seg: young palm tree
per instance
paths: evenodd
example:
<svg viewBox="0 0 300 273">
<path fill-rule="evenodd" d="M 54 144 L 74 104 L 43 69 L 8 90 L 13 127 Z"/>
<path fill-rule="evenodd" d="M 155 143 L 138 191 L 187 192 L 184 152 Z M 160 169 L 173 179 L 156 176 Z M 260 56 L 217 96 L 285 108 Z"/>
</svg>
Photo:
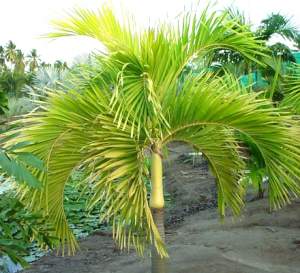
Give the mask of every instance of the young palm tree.
<svg viewBox="0 0 300 273">
<path fill-rule="evenodd" d="M 166 24 L 151 28 L 139 33 L 134 28 L 134 23 L 119 23 L 110 8 L 105 6 L 97 12 L 79 9 L 67 20 L 53 22 L 57 30 L 51 37 L 82 35 L 97 39 L 106 46 L 108 52 L 99 57 L 100 66 L 97 72 L 75 90 L 58 91 L 51 93 L 41 112 L 34 113 L 24 120 L 25 126 L 16 140 L 31 144 L 20 150 L 32 153 L 45 161 L 46 171 L 34 170 L 35 175 L 43 183 L 42 191 L 24 187 L 20 189 L 21 196 L 31 209 L 43 209 L 54 223 L 56 236 L 60 237 L 62 244 L 68 240 L 70 253 L 76 249 L 76 241 L 67 223 L 63 206 L 64 188 L 70 174 L 76 167 L 84 168 L 89 175 L 86 182 L 94 188 L 94 195 L 90 202 L 90 206 L 100 202 L 103 206 L 103 217 L 112 221 L 114 238 L 122 248 L 134 246 L 140 254 L 148 244 L 152 244 L 152 272 L 166 272 L 165 262 L 167 253 L 164 242 L 164 218 L 163 173 L 163 148 L 172 141 L 184 141 L 205 155 L 216 178 L 218 189 L 218 204 L 221 215 L 225 216 L 225 209 L 228 205 L 237 214 L 243 204 L 243 187 L 239 181 L 245 169 L 243 158 L 240 154 L 239 139 L 241 134 L 252 140 L 262 154 L 269 178 L 269 197 L 272 208 L 279 208 L 300 192 L 299 183 L 294 178 L 300 176 L 300 149 L 297 139 L 299 132 L 294 120 L 287 112 L 272 108 L 270 101 L 258 99 L 256 94 L 246 94 L 240 91 L 238 82 L 229 76 L 221 78 L 201 74 L 197 76 L 188 75 L 181 82 L 181 73 L 189 62 L 196 58 L 202 58 L 217 48 L 228 48 L 239 52 L 246 58 L 256 62 L 255 56 L 263 54 L 264 49 L 253 35 L 226 14 L 210 13 L 206 10 L 200 15 L 188 13 L 179 21 L 177 26 Z M 148 201 L 146 182 L 151 177 L 151 197 Z M 151 172 L 150 175 L 144 161 L 151 156 Z"/>
</svg>

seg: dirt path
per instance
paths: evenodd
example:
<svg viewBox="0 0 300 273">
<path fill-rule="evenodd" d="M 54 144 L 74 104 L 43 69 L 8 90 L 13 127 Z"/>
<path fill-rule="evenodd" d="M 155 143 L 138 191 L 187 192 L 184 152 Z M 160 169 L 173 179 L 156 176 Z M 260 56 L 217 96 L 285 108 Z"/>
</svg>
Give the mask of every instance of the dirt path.
<svg viewBox="0 0 300 273">
<path fill-rule="evenodd" d="M 215 190 L 214 179 L 208 174 L 206 165 L 198 161 L 196 168 L 191 164 L 182 162 L 182 158 L 178 158 L 186 148 L 179 146 L 173 149 L 170 161 L 166 166 L 165 179 L 168 191 L 171 195 L 173 205 L 168 208 L 167 233 L 167 242 L 170 255 L 169 266 L 169 273 L 265 273 L 269 272 L 276 273 L 300 273 L 300 201 L 296 202 L 277 212 L 269 213 L 267 207 L 267 200 L 262 200 L 248 203 L 242 217 L 238 219 L 227 218 L 224 224 L 220 223 L 215 206 Z M 26 273 L 133 273 L 143 273 L 150 272 L 150 261 L 148 257 L 142 258 L 136 256 L 134 252 L 121 254 L 115 251 L 112 239 L 107 236 L 93 235 L 81 242 L 81 250 L 75 257 L 57 257 L 53 255 L 46 256 L 34 263 L 31 269 L 23 271 Z"/>
</svg>

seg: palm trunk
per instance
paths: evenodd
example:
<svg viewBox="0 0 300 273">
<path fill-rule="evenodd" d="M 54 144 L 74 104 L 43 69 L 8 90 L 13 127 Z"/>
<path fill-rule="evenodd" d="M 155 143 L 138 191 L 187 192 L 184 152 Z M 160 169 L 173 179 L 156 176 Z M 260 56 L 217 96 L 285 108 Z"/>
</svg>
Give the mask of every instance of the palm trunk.
<svg viewBox="0 0 300 273">
<path fill-rule="evenodd" d="M 150 205 L 152 213 L 153 219 L 157 227 L 162 240 L 165 241 L 164 217 L 164 198 L 163 194 L 162 171 L 162 160 L 159 147 L 154 145 L 152 149 L 151 170 L 151 184 L 152 188 L 150 201 Z M 166 262 L 166 258 L 162 258 L 158 253 L 155 247 L 156 246 L 152 246 L 151 256 L 152 268 L 151 273 L 167 273 Z"/>
<path fill-rule="evenodd" d="M 151 255 L 151 260 L 152 268 L 151 272 L 154 273 L 165 273 L 167 272 L 166 263 L 166 258 L 163 258 L 158 254 L 156 249 L 154 245 L 152 246 Z M 157 226 L 158 230 L 163 241 L 165 240 L 164 218 L 164 209 L 152 209 L 152 213 L 154 221 Z"/>
</svg>

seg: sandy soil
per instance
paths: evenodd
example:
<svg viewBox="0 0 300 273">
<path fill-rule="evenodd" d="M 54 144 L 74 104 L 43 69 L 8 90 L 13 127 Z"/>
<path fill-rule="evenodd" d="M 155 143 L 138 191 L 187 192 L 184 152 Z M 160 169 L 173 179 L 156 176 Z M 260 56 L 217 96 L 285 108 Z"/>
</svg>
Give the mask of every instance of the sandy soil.
<svg viewBox="0 0 300 273">
<path fill-rule="evenodd" d="M 188 151 L 182 146 L 173 146 L 169 161 L 165 163 L 166 170 L 165 175 L 166 187 L 171 196 L 173 206 L 167 207 L 167 242 L 170 256 L 169 263 L 169 273 L 256 273 L 300 273 L 300 201 L 296 201 L 292 204 L 279 211 L 270 213 L 268 209 L 267 200 L 260 200 L 247 203 L 245 210 L 242 216 L 238 219 L 228 218 L 221 224 L 216 210 L 214 178 L 207 172 L 207 165 L 203 162 L 183 163 L 182 153 Z M 97 234 L 91 236 L 80 242 L 81 250 L 75 257 L 57 257 L 53 255 L 46 256 L 34 263 L 30 269 L 22 272 L 26 273 L 140 273 L 150 272 L 150 260 L 147 256 L 143 258 L 137 257 L 133 251 L 129 253 L 118 253 L 115 249 L 111 237 Z"/>
</svg>

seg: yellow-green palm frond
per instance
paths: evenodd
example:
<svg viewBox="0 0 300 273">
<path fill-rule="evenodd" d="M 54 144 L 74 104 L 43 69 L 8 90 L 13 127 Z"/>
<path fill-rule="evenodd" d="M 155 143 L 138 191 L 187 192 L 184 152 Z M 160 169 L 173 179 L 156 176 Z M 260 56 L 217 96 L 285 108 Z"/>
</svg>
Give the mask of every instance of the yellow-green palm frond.
<svg viewBox="0 0 300 273">
<path fill-rule="evenodd" d="M 144 251 L 146 245 L 153 243 L 163 256 L 167 255 L 165 249 L 153 220 L 148 203 L 146 186 L 145 182 L 149 175 L 144 163 L 144 150 L 147 144 L 146 134 L 144 130 L 140 130 L 139 138 L 134 138 L 131 134 L 132 126 L 131 122 L 126 125 L 119 126 L 114 121 L 114 116 L 110 108 L 110 100 L 105 93 L 94 86 L 82 93 L 71 91 L 67 93 L 57 92 L 51 94 L 44 110 L 40 112 L 27 117 L 24 121 L 26 128 L 19 131 L 19 135 L 14 141 L 24 141 L 31 144 L 22 148 L 22 151 L 33 153 L 45 161 L 46 170 L 34 173 L 42 183 L 42 191 L 26 187 L 22 187 L 20 194 L 23 201 L 33 210 L 43 210 L 53 223 L 55 228 L 54 235 L 60 238 L 62 247 L 66 241 L 69 245 L 69 253 L 73 253 L 78 245 L 68 225 L 64 210 L 64 189 L 69 177 L 73 170 L 79 167 L 84 169 L 89 175 L 87 180 L 95 193 L 90 202 L 90 207 L 100 201 L 103 206 L 103 219 L 113 222 L 113 231 L 114 237 L 122 249 L 134 246 L 141 255 Z"/>
<path fill-rule="evenodd" d="M 265 56 L 266 50 L 256 38 L 250 30 L 248 25 L 241 25 L 236 18 L 231 17 L 228 11 L 222 13 L 210 12 L 207 7 L 200 15 L 196 13 L 188 13 L 183 16 L 183 22 L 178 28 L 180 42 L 186 50 L 185 52 L 187 56 L 194 57 L 200 57 L 216 49 L 230 49 L 236 52 L 240 52 L 243 56 L 252 61 L 257 62 L 259 57 Z"/>
<path fill-rule="evenodd" d="M 281 101 L 281 106 L 287 107 L 291 109 L 296 113 L 299 114 L 300 112 L 300 65 L 298 64 L 293 64 L 289 69 L 289 73 L 285 76 L 284 81 L 284 98 L 282 102 Z"/>
<path fill-rule="evenodd" d="M 74 9 L 69 15 L 67 20 L 53 20 L 52 25 L 58 30 L 47 35 L 52 38 L 67 36 L 85 36 L 97 39 L 105 45 L 112 52 L 124 50 L 128 52 L 135 52 L 139 46 L 138 41 L 138 37 L 132 32 L 136 30 L 134 28 L 134 23 L 124 19 L 124 24 L 122 25 L 116 17 L 112 10 L 107 4 L 97 11 L 93 11 L 88 9 Z"/>
<path fill-rule="evenodd" d="M 102 218 L 111 220 L 113 224 L 113 230 L 114 238 L 122 249 L 134 246 L 141 255 L 144 251 L 146 246 L 153 242 L 163 256 L 167 255 L 156 227 L 153 221 L 147 198 L 146 182 L 149 177 L 148 170 L 145 164 L 145 150 L 149 144 L 145 132 L 140 134 L 139 138 L 132 137 L 131 132 L 132 128 L 131 124 L 119 128 L 114 122 L 114 117 L 111 115 L 98 116 L 98 126 L 90 136 L 90 142 L 85 148 L 90 157 L 82 163 L 86 169 L 90 170 L 90 180 L 93 186 L 95 193 L 89 204 L 90 207 L 100 202 L 103 206 Z"/>
<path fill-rule="evenodd" d="M 228 205 L 232 209 L 233 213 L 237 215 L 243 206 L 244 189 L 242 184 L 240 182 L 245 170 L 245 163 L 239 149 L 238 140 L 234 135 L 232 130 L 217 125 L 213 126 L 207 126 L 204 124 L 197 126 L 189 126 L 184 130 L 179 129 L 171 134 L 165 139 L 165 143 L 173 141 L 182 141 L 193 146 L 196 150 L 201 151 L 209 163 L 212 172 L 216 178 L 218 197 L 218 208 L 221 216 L 225 216 L 225 209 Z"/>
<path fill-rule="evenodd" d="M 141 76 L 145 75 L 153 81 L 153 89 L 159 99 L 170 86 L 174 86 L 178 77 L 186 65 L 195 58 L 200 58 L 212 52 L 217 49 L 227 48 L 240 53 L 248 59 L 257 62 L 260 57 L 265 56 L 265 49 L 249 30 L 247 26 L 238 24 L 236 20 L 228 16 L 228 12 L 221 13 L 211 12 L 208 8 L 199 14 L 195 12 L 186 12 L 180 18 L 177 26 L 170 24 L 158 25 L 137 33 L 134 23 L 127 23 L 131 20 L 124 18 L 123 25 L 118 19 L 110 7 L 104 6 L 96 12 L 84 9 L 77 9 L 70 15 L 66 19 L 54 21 L 53 25 L 57 31 L 48 35 L 51 37 L 56 37 L 74 35 L 83 35 L 98 39 L 102 43 L 108 48 L 110 57 L 118 61 L 118 65 L 122 67 L 129 65 L 137 64 L 142 70 Z"/>
<path fill-rule="evenodd" d="M 166 120 L 161 109 L 162 100 L 167 91 L 176 87 L 181 73 L 187 64 L 195 58 L 200 58 L 220 48 L 227 48 L 239 52 L 247 58 L 258 62 L 257 56 L 264 56 L 265 49 L 249 30 L 247 26 L 240 25 L 226 13 L 210 12 L 207 7 L 200 15 L 190 12 L 184 13 L 177 27 L 170 24 L 163 24 L 138 32 L 133 21 L 125 17 L 122 24 L 109 6 L 104 6 L 96 12 L 84 9 L 77 9 L 65 19 L 52 22 L 57 32 L 50 33 L 49 37 L 55 37 L 75 35 L 83 35 L 97 39 L 107 47 L 109 53 L 104 57 L 106 73 L 109 74 L 112 70 L 117 71 L 117 76 L 114 82 L 114 95 L 111 101 L 111 107 L 116 112 L 115 121 L 120 122 L 124 120 L 132 119 L 137 123 L 136 132 L 132 129 L 132 135 L 138 136 L 140 127 L 146 124 L 151 124 L 152 128 L 156 126 L 162 127 L 155 133 L 160 136 L 160 131 L 168 127 Z"/>
<path fill-rule="evenodd" d="M 89 127 L 97 115 L 107 109 L 107 100 L 102 93 L 93 91 L 86 93 L 84 99 L 78 93 L 70 92 L 69 93 L 57 92 L 50 94 L 49 100 L 45 106 L 43 111 L 37 113 L 33 113 L 23 120 L 26 129 L 22 128 L 19 132 L 19 136 L 14 141 L 23 141 L 30 144 L 20 150 L 23 152 L 30 152 L 40 157 L 45 163 L 45 172 L 39 171 L 34 173 L 43 185 L 42 190 L 21 187 L 20 194 L 30 209 L 37 210 L 43 210 L 46 215 L 52 220 L 55 228 L 55 235 L 61 239 L 62 245 L 66 240 L 69 244 L 69 251 L 73 253 L 77 245 L 74 237 L 67 224 L 63 206 L 64 194 L 64 187 L 73 169 L 79 166 L 85 155 L 81 149 L 87 144 L 88 138 L 82 133 L 87 131 Z"/>
<path fill-rule="evenodd" d="M 168 113 L 168 121 L 172 130 L 165 134 L 165 141 L 180 139 L 185 139 L 185 138 L 205 153 L 206 144 L 209 148 L 213 143 L 215 146 L 214 154 L 218 154 L 218 148 L 227 146 L 223 143 L 230 143 L 229 147 L 236 147 L 236 141 L 230 133 L 229 137 L 225 134 L 221 139 L 214 144 L 213 139 L 206 138 L 207 142 L 199 139 L 193 135 L 193 130 L 200 130 L 204 128 L 214 128 L 218 126 L 246 136 L 256 145 L 264 159 L 269 179 L 269 199 L 272 207 L 278 208 L 287 203 L 295 196 L 299 196 L 300 192 L 300 185 L 297 179 L 300 174 L 300 170 L 297 162 L 300 158 L 300 151 L 298 143 L 299 131 L 299 126 L 288 113 L 279 109 L 275 109 L 269 101 L 257 98 L 257 94 L 242 94 L 239 92 L 230 92 L 228 85 L 224 85 L 224 81 L 217 78 L 209 81 L 203 77 L 198 80 L 194 78 L 186 79 L 180 94 L 168 97 L 168 101 L 164 106 L 164 112 Z M 224 200 L 234 198 L 228 194 L 235 188 L 231 188 L 227 188 L 228 192 L 222 191 L 220 193 L 225 195 Z M 227 166 L 230 156 L 219 157 L 224 161 L 219 165 Z M 233 89 L 238 89 L 239 87 L 230 86 Z M 202 145 L 197 145 L 198 140 Z M 240 199 L 236 197 L 236 203 Z M 213 158 L 211 164 L 214 165 Z M 232 186 L 235 184 L 227 184 Z M 234 149 L 231 150 L 236 153 Z"/>
</svg>

